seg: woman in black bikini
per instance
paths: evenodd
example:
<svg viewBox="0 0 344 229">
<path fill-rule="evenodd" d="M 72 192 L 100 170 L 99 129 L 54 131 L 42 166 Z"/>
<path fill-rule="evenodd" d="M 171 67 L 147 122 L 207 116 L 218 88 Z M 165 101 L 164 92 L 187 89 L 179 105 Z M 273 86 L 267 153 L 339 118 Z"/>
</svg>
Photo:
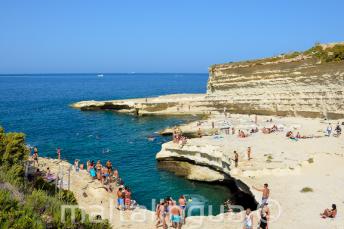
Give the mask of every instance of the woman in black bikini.
<svg viewBox="0 0 344 229">
<path fill-rule="evenodd" d="M 259 227 L 261 229 L 267 229 L 268 227 L 269 213 L 270 215 L 269 209 L 266 203 L 262 209 L 261 208 L 260 217 L 261 215 Z"/>
<path fill-rule="evenodd" d="M 335 218 L 337 213 L 337 211 L 336 204 L 332 204 L 332 208 L 331 210 L 329 209 L 325 209 L 323 213 L 320 214 L 322 218 Z"/>
</svg>

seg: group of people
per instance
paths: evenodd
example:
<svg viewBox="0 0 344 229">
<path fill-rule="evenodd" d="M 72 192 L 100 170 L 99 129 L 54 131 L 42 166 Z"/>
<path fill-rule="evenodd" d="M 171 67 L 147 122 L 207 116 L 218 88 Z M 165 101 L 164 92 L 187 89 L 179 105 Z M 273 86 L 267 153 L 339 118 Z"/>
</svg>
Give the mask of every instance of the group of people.
<svg viewBox="0 0 344 229">
<path fill-rule="evenodd" d="M 262 133 L 267 134 L 273 133 L 277 131 L 278 131 L 278 127 L 274 124 L 271 128 L 269 127 L 263 127 L 262 129 Z"/>
<path fill-rule="evenodd" d="M 171 197 L 167 197 L 156 206 L 156 216 L 157 220 L 156 227 L 168 228 L 169 223 L 171 227 L 180 229 L 185 222 L 186 222 L 186 209 L 187 201 L 185 196 L 181 195 L 178 200 L 178 205 Z"/>
<path fill-rule="evenodd" d="M 99 180 L 105 187 L 107 191 L 112 193 L 114 192 L 113 185 L 118 187 L 116 194 L 117 200 L 117 210 L 130 210 L 136 208 L 136 201 L 131 199 L 131 191 L 129 187 L 124 185 L 124 181 L 120 178 L 118 170 L 112 166 L 112 163 L 109 159 L 103 166 L 100 160 L 96 162 L 88 160 L 86 166 L 86 168 L 92 178 Z"/>
<path fill-rule="evenodd" d="M 238 130 L 238 137 L 241 138 L 245 138 L 249 136 L 249 134 L 244 134 L 246 133 L 242 130 Z"/>
<path fill-rule="evenodd" d="M 117 209 L 120 210 L 130 210 L 134 208 L 135 202 L 136 201 L 132 201 L 131 196 L 131 191 L 129 187 L 127 186 L 121 185 L 118 190 L 116 194 L 117 196 Z"/>
<path fill-rule="evenodd" d="M 252 188 L 258 191 L 262 192 L 262 199 L 261 203 L 259 207 L 259 213 L 260 217 L 259 222 L 259 229 L 268 229 L 268 223 L 270 219 L 270 210 L 268 206 L 268 201 L 270 194 L 270 190 L 267 183 L 265 183 L 263 187 L 264 188 L 257 188 L 253 185 Z M 253 229 L 253 216 L 252 212 L 250 208 L 247 208 L 245 212 L 244 223 L 243 229 Z"/>
<path fill-rule="evenodd" d="M 187 141 L 187 138 L 186 137 L 182 135 L 182 132 L 180 128 L 178 127 L 176 128 L 174 128 L 173 133 L 173 141 L 174 143 L 178 143 L 182 145 L 185 145 Z"/>
<path fill-rule="evenodd" d="M 337 123 L 336 127 L 334 131 L 336 131 L 333 134 L 333 136 L 338 137 L 341 135 L 341 131 L 342 131 L 340 124 L 341 123 Z M 329 138 L 330 137 L 333 131 L 333 129 L 331 123 L 329 123 L 326 129 L 326 134 Z"/>
<path fill-rule="evenodd" d="M 296 140 L 304 138 L 306 138 L 305 136 L 301 136 L 301 135 L 298 131 L 296 135 L 293 135 L 295 134 L 291 131 L 289 131 L 286 133 L 286 137 L 292 139 L 292 140 Z"/>
<path fill-rule="evenodd" d="M 233 160 L 235 164 L 236 169 L 238 167 L 239 159 L 239 155 L 236 150 L 232 153 L 234 154 L 234 158 Z M 247 157 L 247 161 L 248 160 L 250 161 L 252 158 L 252 148 L 250 147 L 248 147 L 246 153 Z"/>
<path fill-rule="evenodd" d="M 102 184 L 110 183 L 113 182 L 117 182 L 120 180 L 118 172 L 118 170 L 113 168 L 111 161 L 109 159 L 103 166 L 100 161 L 99 159 L 96 164 L 92 159 L 92 161 L 88 160 L 86 166 L 87 171 L 90 173 L 91 177 L 98 179 Z M 75 167 L 78 168 L 78 167 L 77 163 Z M 83 166 L 79 167 L 82 169 L 81 167 Z"/>
</svg>

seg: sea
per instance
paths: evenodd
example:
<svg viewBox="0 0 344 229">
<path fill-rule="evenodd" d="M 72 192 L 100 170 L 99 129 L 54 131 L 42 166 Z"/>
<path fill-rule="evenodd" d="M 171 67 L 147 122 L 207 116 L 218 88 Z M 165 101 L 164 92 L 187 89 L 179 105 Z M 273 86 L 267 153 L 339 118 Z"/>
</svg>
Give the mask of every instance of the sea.
<svg viewBox="0 0 344 229">
<path fill-rule="evenodd" d="M 25 132 L 27 144 L 38 147 L 40 156 L 57 158 L 56 150 L 59 146 L 62 150 L 62 158 L 72 163 L 77 159 L 84 163 L 88 160 L 100 160 L 104 163 L 108 160 L 112 161 L 113 166 L 117 168 L 126 185 L 132 189 L 134 199 L 141 205 L 149 209 L 155 209 L 154 203 L 168 196 L 177 199 L 182 194 L 192 199 L 191 205 L 196 206 L 196 210 L 191 214 L 196 215 L 202 214 L 202 210 L 197 210 L 197 207 L 204 208 L 205 215 L 217 215 L 220 211 L 220 205 L 231 196 L 229 189 L 221 185 L 190 181 L 166 171 L 158 169 L 155 154 L 160 151 L 162 143 L 172 140 L 170 137 L 159 136 L 156 132 L 165 128 L 194 120 L 197 117 L 189 116 L 176 117 L 170 116 L 139 117 L 107 111 L 81 111 L 68 106 L 72 103 L 84 100 L 105 100 L 147 97 L 179 93 L 206 93 L 208 74 L 105 74 L 101 77 L 97 74 L 42 74 L 0 75 L 0 125 L 7 131 Z M 148 136 L 154 136 L 154 141 L 147 140 Z"/>
</svg>

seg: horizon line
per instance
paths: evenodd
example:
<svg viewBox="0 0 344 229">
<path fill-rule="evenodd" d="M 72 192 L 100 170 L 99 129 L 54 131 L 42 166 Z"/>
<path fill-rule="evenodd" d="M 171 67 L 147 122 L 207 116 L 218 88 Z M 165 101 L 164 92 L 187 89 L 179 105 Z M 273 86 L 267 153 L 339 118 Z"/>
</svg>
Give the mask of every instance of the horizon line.
<svg viewBox="0 0 344 229">
<path fill-rule="evenodd" d="M 78 73 L 76 72 L 70 73 L 66 72 L 62 72 L 60 73 L 0 73 L 0 76 L 12 76 L 31 75 L 69 75 L 67 74 L 74 75 L 101 75 L 99 74 L 106 75 L 117 75 L 122 74 L 126 75 L 145 74 L 208 74 L 208 72 L 87 72 L 82 72 Z"/>
</svg>

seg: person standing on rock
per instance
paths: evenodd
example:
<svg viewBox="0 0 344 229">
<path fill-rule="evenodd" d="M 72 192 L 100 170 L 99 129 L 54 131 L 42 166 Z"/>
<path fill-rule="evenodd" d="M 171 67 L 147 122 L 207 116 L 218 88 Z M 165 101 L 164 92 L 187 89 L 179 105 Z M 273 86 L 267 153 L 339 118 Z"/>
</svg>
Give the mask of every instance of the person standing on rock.
<svg viewBox="0 0 344 229">
<path fill-rule="evenodd" d="M 260 216 L 259 229 L 268 229 L 268 222 L 270 218 L 270 210 L 267 203 L 266 203 L 261 207 Z"/>
<path fill-rule="evenodd" d="M 182 225 L 182 212 L 181 208 L 177 206 L 173 201 L 172 204 L 170 207 L 170 214 L 172 225 L 173 228 L 177 228 L 180 229 Z"/>
<path fill-rule="evenodd" d="M 251 210 L 249 207 L 245 212 L 244 225 L 243 229 L 253 229 L 253 215 L 251 214 Z"/>
<path fill-rule="evenodd" d="M 332 132 L 332 126 L 329 122 L 329 124 L 326 130 L 327 132 L 327 136 L 330 137 Z"/>
<path fill-rule="evenodd" d="M 57 156 L 58 160 L 61 160 L 61 150 L 59 146 L 57 149 Z"/>
<path fill-rule="evenodd" d="M 117 192 L 117 209 L 120 210 L 124 210 L 124 198 L 123 191 L 122 187 L 120 187 Z"/>
<path fill-rule="evenodd" d="M 39 166 L 38 161 L 38 151 L 37 147 L 34 147 L 33 158 L 34 162 L 34 166 L 37 162 L 37 166 Z"/>
<path fill-rule="evenodd" d="M 202 136 L 202 132 L 200 127 L 197 132 L 198 137 L 201 138 Z"/>
<path fill-rule="evenodd" d="M 234 154 L 235 158 L 234 156 L 235 167 L 237 168 L 238 166 L 239 156 L 237 152 L 235 151 L 234 150 Z"/>
<path fill-rule="evenodd" d="M 261 209 L 266 204 L 267 204 L 268 199 L 270 195 L 270 188 L 269 190 L 268 185 L 269 184 L 265 183 L 263 188 L 261 188 L 263 189 L 257 188 L 254 186 L 251 187 L 258 191 L 262 192 L 262 202 L 260 206 Z"/>
<path fill-rule="evenodd" d="M 184 195 L 181 195 L 178 201 L 179 205 L 180 209 L 181 207 L 182 213 L 182 222 L 180 223 L 185 224 L 186 222 L 186 199 Z"/>
<path fill-rule="evenodd" d="M 159 203 L 156 208 L 156 216 L 157 220 L 156 227 L 157 229 L 162 223 L 162 227 L 165 228 L 166 228 L 165 213 L 165 202 L 163 201 Z"/>
<path fill-rule="evenodd" d="M 251 154 L 252 150 L 251 152 L 251 147 L 248 147 L 247 152 L 248 161 L 249 160 L 251 160 Z"/>
</svg>

